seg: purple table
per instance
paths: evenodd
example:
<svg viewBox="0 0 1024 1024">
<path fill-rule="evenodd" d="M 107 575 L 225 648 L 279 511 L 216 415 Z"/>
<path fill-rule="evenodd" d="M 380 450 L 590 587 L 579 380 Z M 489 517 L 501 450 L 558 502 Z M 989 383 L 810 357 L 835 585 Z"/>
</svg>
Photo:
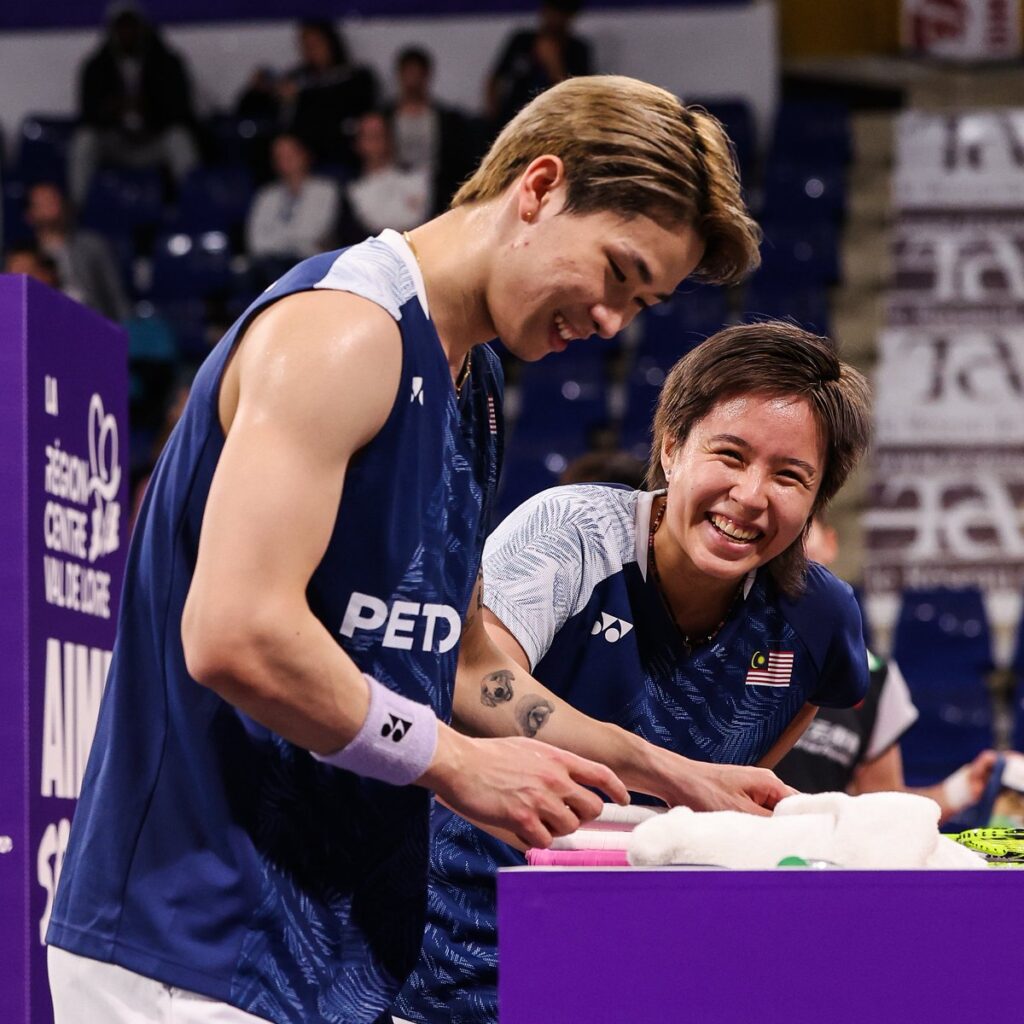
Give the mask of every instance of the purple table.
<svg viewBox="0 0 1024 1024">
<path fill-rule="evenodd" d="M 986 872 L 879 872 L 795 869 L 760 872 L 678 869 L 523 869 L 501 870 L 498 882 L 501 1024 L 869 1024 L 1024 1019 L 1024 871 L 994 868 Z"/>
<path fill-rule="evenodd" d="M 5 1024 L 46 1024 L 51 1018 L 43 940 L 112 650 L 124 565 L 127 513 L 127 348 L 124 330 L 25 276 L 0 276 L 0 664 L 0 1020 Z"/>
</svg>

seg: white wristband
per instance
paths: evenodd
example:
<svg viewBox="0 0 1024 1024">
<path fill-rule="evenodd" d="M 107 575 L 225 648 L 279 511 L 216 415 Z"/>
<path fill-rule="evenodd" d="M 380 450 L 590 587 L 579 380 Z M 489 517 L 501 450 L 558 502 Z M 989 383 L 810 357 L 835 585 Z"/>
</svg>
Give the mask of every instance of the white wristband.
<svg viewBox="0 0 1024 1024">
<path fill-rule="evenodd" d="M 362 775 L 395 785 L 407 785 L 422 776 L 431 763 L 437 745 L 438 721 L 434 712 L 428 705 L 417 703 L 395 692 L 371 676 L 364 673 L 369 689 L 370 703 L 366 718 L 358 733 L 344 748 L 327 755 L 312 754 L 318 761 Z"/>
<path fill-rule="evenodd" d="M 950 813 L 956 813 L 973 803 L 970 781 L 970 766 L 964 765 L 942 782 L 942 796 Z"/>
</svg>

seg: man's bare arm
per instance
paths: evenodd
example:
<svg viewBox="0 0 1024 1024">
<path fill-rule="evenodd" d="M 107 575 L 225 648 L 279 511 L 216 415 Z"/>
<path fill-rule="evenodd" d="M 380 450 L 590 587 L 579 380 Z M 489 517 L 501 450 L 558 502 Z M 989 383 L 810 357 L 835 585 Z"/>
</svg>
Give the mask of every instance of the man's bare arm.
<svg viewBox="0 0 1024 1024">
<path fill-rule="evenodd" d="M 361 672 L 308 607 L 306 586 L 327 548 L 337 514 L 348 462 L 380 429 L 390 412 L 400 379 L 401 341 L 396 324 L 382 309 L 364 299 L 338 292 L 308 292 L 284 299 L 260 315 L 248 331 L 224 380 L 222 402 L 227 438 L 211 486 L 202 527 L 197 564 L 182 620 L 183 649 L 191 676 L 279 735 L 314 752 L 330 753 L 346 745 L 358 732 L 368 712 L 369 690 Z M 435 789 L 451 804 L 482 820 L 510 828 L 533 845 L 542 845 L 598 813 L 601 802 L 584 787 L 599 786 L 618 799 L 626 799 L 624 787 L 606 768 L 523 740 L 480 743 L 440 725 L 435 759 L 419 782 Z"/>
</svg>

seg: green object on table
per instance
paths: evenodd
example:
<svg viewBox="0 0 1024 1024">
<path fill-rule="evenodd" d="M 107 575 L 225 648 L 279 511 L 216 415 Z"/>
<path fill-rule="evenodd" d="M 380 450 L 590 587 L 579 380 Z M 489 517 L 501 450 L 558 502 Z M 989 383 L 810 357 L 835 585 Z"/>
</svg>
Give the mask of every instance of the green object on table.
<svg viewBox="0 0 1024 1024">
<path fill-rule="evenodd" d="M 777 867 L 807 867 L 808 863 L 804 858 L 793 855 L 782 858 L 778 863 Z"/>
</svg>

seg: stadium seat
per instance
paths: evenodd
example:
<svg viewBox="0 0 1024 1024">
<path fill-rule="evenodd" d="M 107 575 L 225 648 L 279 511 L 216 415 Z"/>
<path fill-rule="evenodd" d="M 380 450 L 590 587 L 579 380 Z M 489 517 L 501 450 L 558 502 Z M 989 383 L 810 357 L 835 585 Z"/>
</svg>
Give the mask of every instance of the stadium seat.
<svg viewBox="0 0 1024 1024">
<path fill-rule="evenodd" d="M 163 300 L 201 298 L 225 294 L 230 290 L 232 280 L 231 265 L 232 254 L 226 234 L 220 232 L 208 232 L 199 234 L 174 233 L 160 237 L 154 246 L 152 272 L 151 298 L 158 304 Z"/>
<path fill-rule="evenodd" d="M 527 442 L 532 443 L 558 441 L 585 449 L 592 431 L 607 424 L 609 415 L 606 376 L 603 363 L 593 358 L 585 361 L 580 353 L 573 357 L 566 352 L 545 359 L 542 365 L 529 364 L 523 367 L 519 382 L 520 406 L 514 438 L 517 443 Z"/>
<path fill-rule="evenodd" d="M 761 250 L 762 262 L 759 274 L 771 278 L 784 278 L 790 285 L 819 287 L 835 284 L 840 280 L 839 235 L 835 226 L 829 223 L 772 222 L 763 224 L 764 240 Z"/>
<path fill-rule="evenodd" d="M 491 524 L 492 528 L 528 498 L 541 491 L 558 484 L 559 477 L 571 460 L 587 451 L 586 445 L 571 438 L 556 438 L 547 443 L 521 437 L 517 427 L 511 439 L 499 486 L 494 516 Z"/>
<path fill-rule="evenodd" d="M 77 122 L 76 118 L 36 114 L 30 114 L 23 119 L 20 129 L 17 168 L 17 174 L 27 185 L 42 181 L 52 181 L 64 188 L 66 181 L 68 153 Z"/>
<path fill-rule="evenodd" d="M 844 217 L 846 208 L 846 188 L 845 171 L 833 168 L 809 168 L 802 165 L 783 162 L 773 158 L 764 175 L 762 219 L 766 221 L 840 224 Z"/>
<path fill-rule="evenodd" d="M 172 224 L 173 230 L 188 233 L 217 231 L 240 236 L 253 196 L 252 178 L 244 168 L 232 167 L 199 167 L 192 171 L 181 185 L 177 212 Z"/>
<path fill-rule="evenodd" d="M 767 318 L 787 320 L 817 334 L 826 335 L 830 334 L 830 318 L 828 296 L 825 287 L 795 284 L 785 279 L 759 273 L 748 283 L 743 303 L 744 321 L 754 321 Z"/>
<path fill-rule="evenodd" d="M 840 104 L 824 102 L 803 102 L 787 101 L 780 105 L 776 118 L 772 142 L 773 158 L 783 158 L 810 168 L 827 169 L 840 169 L 846 166 L 852 156 L 852 135 L 848 108 Z"/>
<path fill-rule="evenodd" d="M 27 190 L 25 184 L 17 179 L 5 179 L 2 188 L 2 214 L 0 248 L 5 249 L 15 244 L 31 239 L 31 230 L 24 218 L 24 210 Z"/>
<path fill-rule="evenodd" d="M 990 631 L 980 591 L 974 588 L 906 590 L 894 635 L 892 655 L 902 670 L 921 716 L 901 741 L 906 777 L 909 785 L 927 785 L 940 780 L 993 743 L 993 711 L 986 678 L 994 667 Z"/>
<path fill-rule="evenodd" d="M 111 236 L 128 236 L 138 241 L 140 233 L 156 231 L 164 215 L 164 189 L 162 176 L 158 169 L 103 168 L 95 175 L 84 203 L 80 219 L 83 226 Z"/>
<path fill-rule="evenodd" d="M 1014 749 L 1024 752 L 1024 615 L 1023 613 L 1018 627 L 1015 651 L 1011 665 L 1011 669 L 1016 681 L 1013 697 L 1012 745 Z"/>
</svg>

